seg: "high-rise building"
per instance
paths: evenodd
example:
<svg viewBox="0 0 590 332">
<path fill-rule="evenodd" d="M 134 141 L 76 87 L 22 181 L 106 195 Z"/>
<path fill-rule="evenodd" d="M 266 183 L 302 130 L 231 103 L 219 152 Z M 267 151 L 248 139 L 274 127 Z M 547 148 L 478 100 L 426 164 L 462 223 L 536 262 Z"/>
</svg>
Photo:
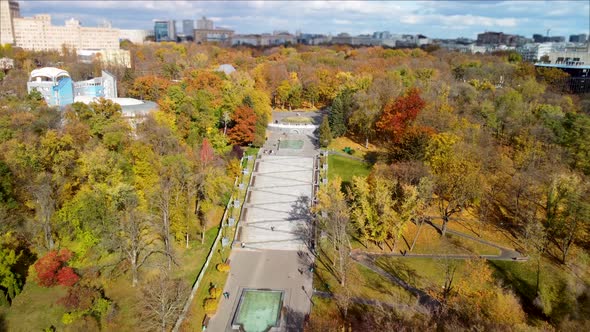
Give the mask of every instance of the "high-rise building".
<svg viewBox="0 0 590 332">
<path fill-rule="evenodd" d="M 108 26 L 98 27 L 85 27 L 81 26 L 80 22 L 74 19 L 67 20 L 64 26 L 55 26 L 51 24 L 51 19 L 50 15 L 37 15 L 33 17 L 20 17 L 19 3 L 12 1 L 0 0 L 0 44 L 8 43 L 18 47 L 29 50 L 42 51 L 58 51 L 62 50 L 63 46 L 77 50 L 82 49 L 92 49 L 115 50 L 119 50 L 119 31 Z"/>
<path fill-rule="evenodd" d="M 585 34 L 579 34 L 577 35 L 570 35 L 569 40 L 569 42 L 578 43 L 585 43 L 587 40 L 587 35 Z"/>
<path fill-rule="evenodd" d="M 214 28 L 214 24 L 212 20 L 208 20 L 204 15 L 202 18 L 202 19 L 197 20 L 197 29 L 208 30 L 213 30 Z"/>
<path fill-rule="evenodd" d="M 20 18 L 20 8 L 18 2 L 10 0 L 11 1 L 0 0 L 0 44 L 14 44 L 14 25 L 13 18 Z"/>
<path fill-rule="evenodd" d="M 536 43 L 540 43 L 544 42 L 544 36 L 540 34 L 533 34 L 533 41 Z"/>
<path fill-rule="evenodd" d="M 184 20 L 182 21 L 183 27 L 183 34 L 186 36 L 191 36 L 193 35 L 194 25 L 194 20 Z"/>
<path fill-rule="evenodd" d="M 63 46 L 74 49 L 119 49 L 119 30 L 111 28 L 94 28 L 81 26 L 80 22 L 74 19 L 67 20 L 64 26 L 52 26 L 50 15 L 37 15 L 33 17 L 17 18 L 13 18 L 14 29 L 15 45 L 24 49 L 35 50 L 62 50 Z"/>
<path fill-rule="evenodd" d="M 154 23 L 154 36 L 156 42 L 167 41 L 176 41 L 176 29 L 175 25 L 176 25 L 174 20 L 156 20 Z"/>
</svg>

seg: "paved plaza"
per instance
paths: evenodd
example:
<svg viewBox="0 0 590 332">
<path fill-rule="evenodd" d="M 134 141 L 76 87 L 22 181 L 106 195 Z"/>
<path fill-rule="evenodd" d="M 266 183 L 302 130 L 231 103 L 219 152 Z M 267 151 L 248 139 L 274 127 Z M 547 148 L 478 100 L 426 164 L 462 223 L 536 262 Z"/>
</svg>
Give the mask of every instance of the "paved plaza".
<svg viewBox="0 0 590 332">
<path fill-rule="evenodd" d="M 314 157 L 317 153 L 316 141 L 313 131 L 308 129 L 282 127 L 268 130 L 268 139 L 261 151 L 253 170 L 253 177 L 246 198 L 238 228 L 237 237 L 230 258 L 231 270 L 224 291 L 229 293 L 229 298 L 221 300 L 217 313 L 210 321 L 207 329 L 211 331 L 232 331 L 232 321 L 239 302 L 240 295 L 244 289 L 269 289 L 284 291 L 283 305 L 280 326 L 269 331 L 302 331 L 304 320 L 311 308 L 312 284 L 313 272 L 309 270 L 314 260 L 308 249 L 311 239 L 311 229 L 309 210 L 313 189 Z M 287 144 L 298 148 L 281 148 L 280 141 L 302 141 L 304 144 Z M 273 120 L 285 115 L 274 113 Z"/>
</svg>

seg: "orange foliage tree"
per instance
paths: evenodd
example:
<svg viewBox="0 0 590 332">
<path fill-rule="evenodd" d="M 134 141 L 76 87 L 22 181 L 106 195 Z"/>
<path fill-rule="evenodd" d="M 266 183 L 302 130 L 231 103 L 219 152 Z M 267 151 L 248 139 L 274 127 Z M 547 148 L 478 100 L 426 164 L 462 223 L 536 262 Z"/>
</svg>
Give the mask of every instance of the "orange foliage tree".
<svg viewBox="0 0 590 332">
<path fill-rule="evenodd" d="M 72 286 L 79 280 L 79 276 L 74 271 L 71 267 L 66 266 L 67 262 L 72 256 L 72 252 L 66 249 L 62 249 L 59 251 L 51 251 L 37 261 L 34 266 L 37 273 L 38 284 L 45 287 L 51 287 L 58 284 L 64 286 Z"/>
<path fill-rule="evenodd" d="M 256 115 L 253 109 L 247 106 L 239 106 L 235 111 L 233 116 L 234 126 L 228 130 L 227 134 L 232 143 L 242 145 L 250 143 L 254 140 L 255 135 Z"/>
<path fill-rule="evenodd" d="M 398 97 L 394 102 L 386 104 L 382 114 L 376 125 L 378 132 L 386 139 L 395 142 L 401 141 L 409 126 L 416 118 L 419 113 L 425 106 L 425 102 L 420 96 L 420 91 L 416 88 L 412 88 L 403 96 Z"/>
<path fill-rule="evenodd" d="M 134 82 L 132 86 L 128 91 L 128 96 L 142 99 L 156 101 L 165 94 L 168 88 L 172 84 L 169 80 L 153 75 L 149 75 L 147 76 L 138 77 Z"/>
</svg>

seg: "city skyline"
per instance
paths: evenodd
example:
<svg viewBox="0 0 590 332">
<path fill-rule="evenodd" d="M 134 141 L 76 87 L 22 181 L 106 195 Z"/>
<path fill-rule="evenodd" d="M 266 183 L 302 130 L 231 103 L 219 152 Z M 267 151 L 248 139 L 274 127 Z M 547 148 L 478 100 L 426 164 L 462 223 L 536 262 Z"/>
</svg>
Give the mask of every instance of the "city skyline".
<svg viewBox="0 0 590 332">
<path fill-rule="evenodd" d="M 54 25 L 63 25 L 63 21 L 72 17 L 80 20 L 84 26 L 95 26 L 108 19 L 114 27 L 125 29 L 138 29 L 153 30 L 153 21 L 157 19 L 175 19 L 181 25 L 183 19 L 197 19 L 204 15 L 215 22 L 216 26 L 231 28 L 238 33 L 261 33 L 275 30 L 300 31 L 310 33 L 336 34 L 346 32 L 355 35 L 387 30 L 393 33 L 424 34 L 432 38 L 452 38 L 461 37 L 474 38 L 483 31 L 498 31 L 530 37 L 536 33 L 545 34 L 550 29 L 549 35 L 588 34 L 590 29 L 590 4 L 578 1 L 444 1 L 422 1 L 416 2 L 396 1 L 390 2 L 374 1 L 370 2 L 354 1 L 339 2 L 335 1 L 288 2 L 280 1 L 248 1 L 230 2 L 216 1 L 206 2 L 184 1 L 143 1 L 142 6 L 138 6 L 138 1 L 86 1 L 82 2 L 60 1 L 24 1 L 20 0 L 21 15 L 51 14 Z"/>
</svg>

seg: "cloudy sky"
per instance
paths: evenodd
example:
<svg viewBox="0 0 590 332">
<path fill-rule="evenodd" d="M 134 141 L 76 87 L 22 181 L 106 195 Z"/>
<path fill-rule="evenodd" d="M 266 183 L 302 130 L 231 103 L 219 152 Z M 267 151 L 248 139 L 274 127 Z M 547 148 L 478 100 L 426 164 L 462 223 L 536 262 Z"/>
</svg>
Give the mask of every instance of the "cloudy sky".
<svg viewBox="0 0 590 332">
<path fill-rule="evenodd" d="M 195 19 L 206 16 L 212 19 L 216 25 L 233 29 L 238 33 L 259 33 L 281 30 L 336 34 L 342 32 L 357 34 L 387 30 L 393 33 L 421 33 L 434 38 L 474 37 L 482 31 L 501 31 L 531 37 L 534 32 L 544 34 L 551 28 L 550 35 L 590 34 L 590 1 L 412 1 L 258 1 L 58 1 L 20 0 L 21 16 L 28 16 L 44 13 L 51 14 L 54 25 L 63 25 L 64 20 L 71 17 L 77 18 L 86 26 L 95 26 L 105 19 L 111 21 L 114 27 L 133 29 L 153 29 L 153 19 L 175 19 L 180 30 L 182 19 Z"/>
</svg>

